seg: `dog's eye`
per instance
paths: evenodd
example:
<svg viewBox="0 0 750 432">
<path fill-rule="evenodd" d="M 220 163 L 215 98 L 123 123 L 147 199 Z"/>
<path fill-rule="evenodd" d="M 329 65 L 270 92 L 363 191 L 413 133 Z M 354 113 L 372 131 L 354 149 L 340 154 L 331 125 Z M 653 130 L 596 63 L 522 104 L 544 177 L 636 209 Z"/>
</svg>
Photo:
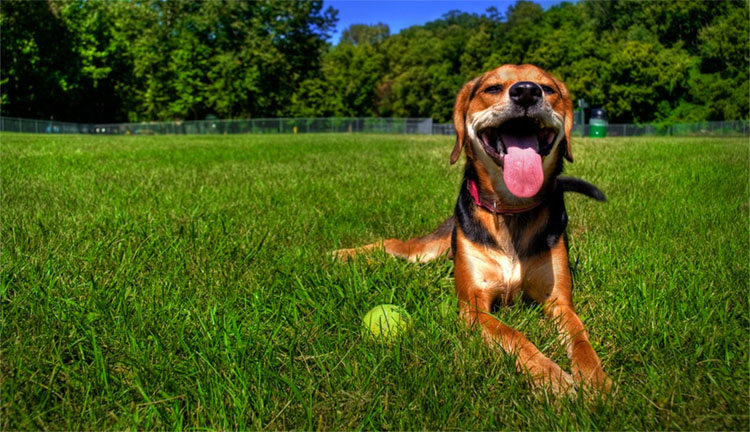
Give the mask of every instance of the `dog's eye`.
<svg viewBox="0 0 750 432">
<path fill-rule="evenodd" d="M 497 94 L 501 92 L 502 92 L 503 89 L 501 85 L 493 85 L 484 89 L 484 93 L 493 94 Z"/>
<path fill-rule="evenodd" d="M 541 87 L 543 90 L 545 94 L 554 94 L 555 92 L 555 91 L 552 87 L 545 85 L 541 85 Z"/>
</svg>

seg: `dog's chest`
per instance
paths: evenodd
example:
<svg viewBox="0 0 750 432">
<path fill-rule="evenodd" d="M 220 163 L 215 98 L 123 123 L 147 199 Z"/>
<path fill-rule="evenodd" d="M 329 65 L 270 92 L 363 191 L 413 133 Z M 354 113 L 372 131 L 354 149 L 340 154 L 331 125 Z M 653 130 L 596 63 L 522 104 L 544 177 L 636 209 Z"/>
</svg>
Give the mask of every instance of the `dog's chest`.
<svg viewBox="0 0 750 432">
<path fill-rule="evenodd" d="M 512 251 L 499 251 L 491 248 L 479 247 L 469 243 L 464 255 L 465 261 L 476 288 L 486 292 L 489 296 L 494 297 L 506 303 L 512 303 L 522 290 L 524 276 L 520 258 Z"/>
</svg>

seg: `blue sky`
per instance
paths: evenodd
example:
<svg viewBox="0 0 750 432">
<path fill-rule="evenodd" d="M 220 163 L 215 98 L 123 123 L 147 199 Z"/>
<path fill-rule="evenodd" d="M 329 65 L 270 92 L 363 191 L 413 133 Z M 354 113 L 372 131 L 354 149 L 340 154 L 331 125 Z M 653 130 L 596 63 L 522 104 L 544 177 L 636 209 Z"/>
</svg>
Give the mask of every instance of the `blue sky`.
<svg viewBox="0 0 750 432">
<path fill-rule="evenodd" d="M 352 24 L 375 24 L 381 21 L 389 26 L 391 34 L 397 33 L 401 30 L 410 26 L 422 24 L 439 18 L 445 13 L 452 10 L 458 10 L 471 13 L 484 13 L 489 6 L 494 6 L 503 13 L 516 1 L 485 1 L 463 0 L 439 1 L 415 1 L 411 0 L 403 1 L 378 1 L 364 0 L 360 1 L 348 0 L 344 1 L 338 0 L 325 0 L 324 8 L 331 6 L 339 11 L 337 27 L 331 38 L 332 44 L 337 44 L 341 36 L 341 32 Z M 561 1 L 536 0 L 534 1 L 546 8 Z"/>
</svg>

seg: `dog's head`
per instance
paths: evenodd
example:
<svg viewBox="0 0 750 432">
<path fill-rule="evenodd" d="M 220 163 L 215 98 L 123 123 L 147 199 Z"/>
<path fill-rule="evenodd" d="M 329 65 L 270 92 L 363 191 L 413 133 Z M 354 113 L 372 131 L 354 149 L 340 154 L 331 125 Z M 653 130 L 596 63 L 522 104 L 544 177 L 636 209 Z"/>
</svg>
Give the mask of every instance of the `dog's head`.
<svg viewBox="0 0 750 432">
<path fill-rule="evenodd" d="M 454 114 L 454 125 L 457 132 L 457 141 L 451 156 L 451 163 L 456 163 L 463 147 L 467 155 L 468 163 L 474 164 L 478 174 L 489 182 L 499 197 L 508 202 L 518 202 L 536 196 L 554 175 L 560 172 L 563 156 L 572 162 L 570 140 L 573 118 L 572 102 L 565 85 L 543 70 L 533 65 L 504 65 L 470 81 L 463 86 L 457 98 Z"/>
</svg>

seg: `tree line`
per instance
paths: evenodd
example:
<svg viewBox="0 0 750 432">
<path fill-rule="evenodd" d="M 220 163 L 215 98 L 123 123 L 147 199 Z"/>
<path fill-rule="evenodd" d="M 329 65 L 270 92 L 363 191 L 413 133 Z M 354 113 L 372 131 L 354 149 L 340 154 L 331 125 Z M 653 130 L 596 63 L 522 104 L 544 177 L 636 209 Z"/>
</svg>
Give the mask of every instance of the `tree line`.
<svg viewBox="0 0 750 432">
<path fill-rule="evenodd" d="M 218 118 L 248 118 L 290 116 L 361 116 L 430 117 L 441 122 L 450 121 L 455 94 L 464 82 L 503 63 L 531 63 L 551 71 L 565 81 L 574 97 L 605 108 L 614 122 L 670 123 L 747 118 L 750 98 L 749 9 L 746 0 L 649 2 L 593 1 L 559 4 L 546 9 L 530 1 L 518 1 L 503 12 L 491 7 L 483 15 L 453 11 L 431 22 L 391 34 L 386 24 L 349 26 L 335 47 L 327 41 L 337 22 L 337 11 L 318 1 L 143 1 L 71 0 L 24 1 L 6 0 L 0 3 L 0 100 L 2 115 L 83 122 L 135 121 Z"/>
</svg>

